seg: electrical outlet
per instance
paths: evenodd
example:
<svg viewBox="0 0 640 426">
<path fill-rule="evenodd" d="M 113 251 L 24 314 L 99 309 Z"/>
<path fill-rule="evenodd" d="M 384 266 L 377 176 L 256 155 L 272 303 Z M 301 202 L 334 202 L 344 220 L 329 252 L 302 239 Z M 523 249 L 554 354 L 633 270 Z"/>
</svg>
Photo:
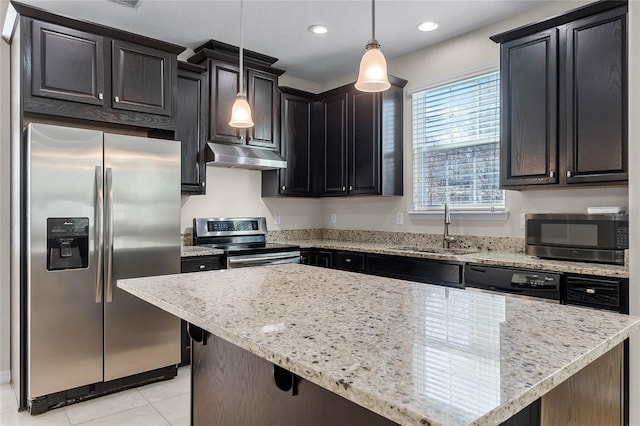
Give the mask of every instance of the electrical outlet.
<svg viewBox="0 0 640 426">
<path fill-rule="evenodd" d="M 521 213 L 520 216 L 520 228 L 524 229 L 525 227 L 526 222 L 525 217 L 525 213 Z"/>
<path fill-rule="evenodd" d="M 332 224 L 336 224 L 337 222 L 337 217 L 336 213 L 331 213 L 330 216 L 330 221 Z"/>
<path fill-rule="evenodd" d="M 403 223 L 403 213 L 401 212 L 397 212 L 396 215 L 396 224 L 398 225 L 402 225 Z"/>
<path fill-rule="evenodd" d="M 274 217 L 274 221 L 276 225 L 280 225 L 281 223 L 281 216 L 280 214 L 276 214 Z"/>
</svg>

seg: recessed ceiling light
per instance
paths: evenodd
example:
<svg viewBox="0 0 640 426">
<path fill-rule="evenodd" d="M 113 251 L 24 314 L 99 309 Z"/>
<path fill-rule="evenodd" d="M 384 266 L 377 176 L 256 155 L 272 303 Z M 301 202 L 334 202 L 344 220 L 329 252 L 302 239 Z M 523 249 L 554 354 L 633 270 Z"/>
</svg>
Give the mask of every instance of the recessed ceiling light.
<svg viewBox="0 0 640 426">
<path fill-rule="evenodd" d="M 429 22 L 424 22 L 418 25 L 417 27 L 419 31 L 426 32 L 433 31 L 438 28 L 438 24 L 434 22 L 428 21 Z"/>
<path fill-rule="evenodd" d="M 326 25 L 316 24 L 309 27 L 308 26 L 308 31 L 313 33 L 316 34 L 324 34 L 328 32 L 328 28 Z"/>
</svg>

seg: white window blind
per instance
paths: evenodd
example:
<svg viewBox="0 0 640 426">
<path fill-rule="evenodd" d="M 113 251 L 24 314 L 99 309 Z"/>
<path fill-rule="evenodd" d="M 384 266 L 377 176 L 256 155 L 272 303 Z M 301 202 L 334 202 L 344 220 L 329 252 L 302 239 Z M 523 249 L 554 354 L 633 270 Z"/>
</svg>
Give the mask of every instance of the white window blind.
<svg viewBox="0 0 640 426">
<path fill-rule="evenodd" d="M 449 203 L 453 208 L 486 209 L 505 208 L 504 191 L 499 189 L 499 128 L 500 124 L 499 73 L 496 71 L 412 94 L 413 158 L 413 192 L 414 210 L 428 210 Z"/>
</svg>

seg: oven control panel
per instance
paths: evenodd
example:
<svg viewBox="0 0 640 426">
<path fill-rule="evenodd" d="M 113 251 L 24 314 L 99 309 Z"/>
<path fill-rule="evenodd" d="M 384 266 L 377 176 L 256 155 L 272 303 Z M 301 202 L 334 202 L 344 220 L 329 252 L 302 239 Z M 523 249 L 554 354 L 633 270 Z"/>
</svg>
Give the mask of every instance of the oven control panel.
<svg viewBox="0 0 640 426">
<path fill-rule="evenodd" d="M 258 220 L 225 220 L 221 221 L 207 221 L 207 230 L 210 232 L 233 231 L 257 231 L 259 228 Z"/>
<path fill-rule="evenodd" d="M 209 241 L 208 239 L 222 237 L 240 237 L 255 236 L 263 239 L 267 232 L 266 222 L 266 218 L 262 217 L 236 217 L 232 218 L 193 218 L 194 242 L 198 241 L 202 243 L 212 244 L 218 242 L 229 242 L 227 241 L 217 241 L 213 240 Z"/>
</svg>

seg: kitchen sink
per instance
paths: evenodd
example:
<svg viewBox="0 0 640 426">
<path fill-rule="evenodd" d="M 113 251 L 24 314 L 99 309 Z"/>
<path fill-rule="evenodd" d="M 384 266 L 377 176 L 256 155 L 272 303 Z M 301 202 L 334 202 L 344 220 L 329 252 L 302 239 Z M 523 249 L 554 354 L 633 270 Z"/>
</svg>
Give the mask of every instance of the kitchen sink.
<svg viewBox="0 0 640 426">
<path fill-rule="evenodd" d="M 460 255 L 468 254 L 473 253 L 477 253 L 480 251 L 476 249 L 462 248 L 452 248 L 430 247 L 423 247 L 401 246 L 396 246 L 388 248 L 391 250 L 404 251 L 409 251 L 423 253 L 443 254 Z"/>
</svg>

